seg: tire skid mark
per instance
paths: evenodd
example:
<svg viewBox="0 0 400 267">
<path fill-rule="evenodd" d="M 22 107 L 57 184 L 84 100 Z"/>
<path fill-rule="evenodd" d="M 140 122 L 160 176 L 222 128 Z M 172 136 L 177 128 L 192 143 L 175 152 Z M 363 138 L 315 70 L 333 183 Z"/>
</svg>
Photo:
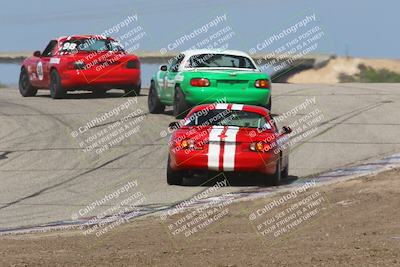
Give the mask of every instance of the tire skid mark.
<svg viewBox="0 0 400 267">
<path fill-rule="evenodd" d="M 64 169 L 25 169 L 21 170 L 7 169 L 0 170 L 0 172 L 40 172 L 59 171 L 74 171 L 91 170 L 91 168 L 66 168 Z M 162 170 L 166 168 L 162 167 L 143 167 L 139 165 L 129 165 L 132 167 L 104 167 L 101 169 L 106 170 L 154 170 Z M 0 158 L 1 160 L 1 156 L 0 154 Z"/>
<path fill-rule="evenodd" d="M 100 124 L 98 124 L 90 128 L 91 129 L 99 128 L 104 126 L 112 124 L 117 122 L 121 120 L 119 119 L 117 120 L 116 120 Z M 135 116 L 129 117 L 132 119 L 140 117 L 145 117 L 151 113 L 148 112 L 146 112 Z"/>
<path fill-rule="evenodd" d="M 25 126 L 27 125 L 18 121 L 16 121 L 20 128 L 28 131 L 29 133 L 26 135 L 21 137 L 12 138 L 8 140 L 7 139 L 7 143 L 13 143 L 11 150 L 10 151 L 10 148 L 3 149 L 5 150 L 13 152 L 16 152 L 12 149 L 15 149 L 16 146 L 19 146 L 25 142 L 25 140 L 26 136 L 33 136 L 38 133 L 34 131 L 30 128 Z M 6 165 L 22 156 L 22 154 L 9 158 L 6 161 L 1 164 L 0 163 L 0 167 Z M 19 105 L 14 103 L 8 102 L 3 102 L 3 104 L 5 103 L 12 106 L 13 105 Z M 11 133 L 5 136 L 3 136 L 0 140 L 4 139 L 10 135 L 14 133 L 12 131 Z M 18 139 L 23 139 L 23 141 L 15 143 L 12 142 L 15 140 L 20 140 Z M 26 108 L 28 107 L 23 106 Z"/>
<path fill-rule="evenodd" d="M 270 197 L 280 193 L 287 192 L 310 181 L 316 181 L 316 187 L 323 186 L 356 178 L 373 175 L 386 171 L 400 167 L 400 154 L 394 154 L 378 160 L 362 163 L 358 165 L 340 168 L 323 173 L 316 176 L 310 176 L 299 179 L 292 183 L 275 187 L 257 188 L 251 190 L 247 189 L 236 192 L 230 192 L 229 198 L 224 195 L 209 197 L 193 203 L 184 207 L 180 207 L 180 211 L 187 211 L 205 204 L 212 203 L 217 204 L 229 200 L 235 203 L 245 201 L 252 201 L 258 199 Z M 78 229 L 80 226 L 88 223 L 96 217 L 89 217 L 73 221 L 57 221 L 42 225 L 35 225 L 23 227 L 11 228 L 0 228 L 0 236 L 5 235 L 24 234 L 38 232 Z M 140 211 L 127 212 L 119 216 L 107 223 L 111 223 L 122 218 L 134 219 L 148 215 L 155 215 L 161 212 L 167 212 L 174 209 L 177 205 L 191 199 L 189 198 L 171 204 L 147 205 L 139 206 Z M 110 215 L 108 218 L 115 215 Z"/>
<path fill-rule="evenodd" d="M 90 173 L 99 169 L 105 166 L 138 150 L 138 149 L 133 150 L 133 151 L 125 153 L 110 160 L 96 167 L 91 168 L 83 173 L 80 173 L 68 179 L 54 185 L 46 187 L 38 191 L 27 196 L 23 197 L 11 202 L 5 204 L 0 207 L 0 211 L 1 210 L 19 203 L 24 200 L 33 198 L 41 194 L 49 191 L 60 186 L 76 179 L 86 174 Z M 53 115 L 49 115 L 45 113 L 38 109 L 28 106 L 11 102 L 6 102 L 12 105 L 21 107 L 29 109 L 39 113 L 45 115 L 54 121 L 54 120 L 61 124 L 67 128 L 72 131 L 72 127 L 68 124 L 59 118 Z M 54 135 L 56 139 L 57 137 L 56 133 Z M 9 159 L 6 163 L 10 163 Z M 139 149 L 140 149 L 144 146 L 140 146 Z M 19 157 L 23 155 L 24 154 L 20 154 Z M 79 162 L 76 163 L 79 164 Z"/>
<path fill-rule="evenodd" d="M 400 145 L 400 142 L 368 142 L 350 141 L 307 141 L 307 143 L 318 144 L 349 144 L 366 145 Z"/>
<path fill-rule="evenodd" d="M 32 129 L 34 128 L 28 128 L 25 124 L 21 127 L 21 122 L 17 121 L 18 125 L 19 124 L 22 129 L 28 130 L 29 134 L 28 132 L 26 135 L 9 140 L 8 139 L 6 143 L 13 142 L 13 143 L 12 147 L 14 151 L 16 147 L 17 147 L 28 142 L 30 143 L 33 141 L 30 138 L 37 136 L 40 133 L 33 130 Z M 38 113 L 43 114 L 44 113 L 40 110 L 26 105 L 6 101 L 8 102 L 2 102 L 8 104 L 12 106 L 22 107 L 22 108 L 34 111 Z M 67 124 L 55 116 L 49 115 L 46 116 L 50 118 L 49 122 L 50 121 L 54 122 L 55 121 L 62 125 L 67 127 L 68 128 L 69 128 L 68 124 Z M 46 142 L 48 144 L 54 143 L 57 140 L 58 136 L 56 131 Z M 14 157 L 10 158 L 2 164 L 0 164 L 0 167 L 10 163 L 10 162 L 14 161 L 22 156 L 24 154 L 21 154 Z M 19 142 L 14 143 L 13 141 L 21 139 L 23 140 Z M 42 132 L 46 132 L 49 130 L 42 130 L 44 131 L 39 131 Z M 30 140 L 26 141 L 27 136 Z"/>
<path fill-rule="evenodd" d="M 0 156 L 0 160 L 5 159 L 9 158 L 6 156 L 11 153 L 13 152 L 11 151 L 5 151 L 1 153 Z"/>
<path fill-rule="evenodd" d="M 369 93 L 360 93 L 356 94 L 344 93 L 334 93 L 329 94 L 314 94 L 311 96 L 326 96 L 330 97 L 337 96 L 377 96 L 399 96 L 400 94 L 388 93 L 378 93 L 380 94 L 373 93 L 367 94 Z M 281 94 L 277 96 L 276 95 L 275 99 L 279 99 L 282 97 L 296 97 L 300 96 L 304 97 L 308 97 L 311 95 L 303 94 Z"/>
<path fill-rule="evenodd" d="M 364 92 L 367 90 L 375 92 L 383 89 L 380 87 L 372 87 L 372 88 L 367 86 L 361 87 L 357 86 L 361 83 L 351 83 L 349 84 L 341 83 L 336 85 L 334 84 L 330 84 L 329 86 L 333 88 L 344 88 L 357 89 L 363 92 Z M 384 89 L 389 91 L 395 88 L 388 88 L 389 89 Z M 370 95 L 381 95 L 375 93 Z M 394 85 L 393 87 L 395 87 L 396 84 L 394 82 L 393 86 Z M 400 95 L 398 94 L 392 94 L 395 95 Z"/>
<path fill-rule="evenodd" d="M 67 180 L 52 186 L 44 188 L 34 193 L 24 197 L 18 199 L 9 203 L 5 203 L 1 208 L 0 206 L 0 210 L 14 205 L 20 204 L 20 202 L 24 200 L 33 198 L 45 192 L 51 191 L 53 189 L 78 178 L 84 175 L 94 171 L 103 167 L 110 163 L 120 159 L 121 158 L 125 156 L 138 150 L 139 149 L 134 149 L 136 150 L 126 153 L 118 157 L 116 157 L 101 165 L 79 174 Z M 71 127 L 66 123 L 59 118 L 58 118 L 54 116 L 50 116 L 38 110 L 27 106 L 14 103 L 10 103 L 17 106 L 22 106 L 43 114 L 48 116 L 52 119 L 55 120 L 65 126 L 69 129 L 71 129 Z M 163 144 L 147 144 L 141 145 L 129 145 L 139 147 L 140 150 L 141 149 L 147 146 L 158 146 Z M 122 145 L 119 147 L 126 147 L 126 145 Z M 43 149 L 46 150 L 55 150 L 53 149 Z M 143 116 L 143 114 L 140 115 Z M 19 155 L 20 156 L 23 154 Z"/>
<path fill-rule="evenodd" d="M 50 186 L 43 188 L 36 192 L 20 198 L 14 201 L 7 203 L 3 204 L 5 205 L 0 206 L 0 210 L 4 209 L 19 203 L 25 200 L 33 198 L 51 190 L 59 187 L 79 178 L 84 175 L 91 173 L 99 169 L 128 155 L 136 151 L 136 150 L 133 151 L 125 153 L 106 162 L 94 168 L 92 168 L 84 172 L 78 174 L 68 179 Z"/>
<path fill-rule="evenodd" d="M 23 149 L 19 149 L 9 150 L 12 152 L 24 152 L 43 151 L 49 151 L 68 150 L 82 150 L 82 148 L 78 147 L 56 147 L 54 148 L 35 148 Z M 130 144 L 116 145 L 109 149 L 117 148 L 128 147 L 140 147 L 142 148 L 150 146 L 163 146 L 166 144 L 154 143 L 148 143 L 146 144 Z M 4 151 L 7 150 L 7 151 L 11 148 L 6 148 L 1 148 L 0 151 Z"/>
<path fill-rule="evenodd" d="M 21 128 L 30 131 L 27 135 L 19 137 L 14 138 L 10 140 L 7 140 L 8 143 L 16 140 L 23 139 L 23 141 L 19 142 L 13 144 L 13 148 L 20 145 L 25 143 L 26 141 L 26 137 L 30 138 L 39 134 L 40 133 L 46 132 L 49 130 L 42 130 L 38 132 L 34 132 L 33 128 L 27 128 L 25 124 L 22 125 L 21 122 L 17 121 Z M 7 103 L 14 106 L 21 107 L 23 108 L 32 110 L 39 113 L 43 113 L 39 109 L 33 108 L 29 106 L 15 103 L 13 102 L 5 102 Z M 51 120 L 52 121 L 56 121 L 64 126 L 69 127 L 68 125 L 61 120 L 54 116 L 48 115 L 47 115 Z M 53 142 L 59 137 L 55 134 L 53 134 L 53 138 L 49 140 L 45 140 L 49 143 Z"/>
<path fill-rule="evenodd" d="M 13 122 L 15 122 L 19 128 L 30 131 L 30 128 L 27 128 L 26 125 L 18 120 L 17 120 Z M 0 137 L 0 142 L 4 139 L 5 139 L 14 134 L 14 133 L 12 130 L 11 132 L 5 135 Z M 24 137 L 17 137 L 15 138 L 10 138 L 7 140 L 7 144 L 9 142 L 23 138 Z M 6 105 L 7 107 L 7 103 L 10 107 L 11 105 L 11 104 L 7 102 L 2 102 L 4 108 L 4 103 L 6 103 L 5 107 Z M 4 114 L 4 113 L 0 111 L 0 114 Z"/>
<path fill-rule="evenodd" d="M 290 151 L 294 150 L 293 151 L 297 149 L 301 146 L 309 141 L 314 139 L 339 126 L 344 122 L 350 120 L 350 119 L 359 115 L 366 111 L 374 109 L 383 105 L 386 104 L 386 101 L 382 101 L 380 102 L 362 107 L 357 108 L 351 111 L 334 117 L 315 126 L 316 127 L 320 127 L 326 125 L 327 125 L 333 121 L 338 120 L 342 118 L 344 118 L 343 120 L 337 123 L 330 126 L 314 135 L 309 138 L 305 139 L 304 141 L 299 144 L 294 146 Z M 290 137 L 290 138 L 294 138 L 303 134 L 304 133 L 300 133 L 298 134 Z"/>
<path fill-rule="evenodd" d="M 157 207 L 151 206 L 149 205 L 143 206 L 143 210 L 141 214 L 138 216 L 140 216 L 153 213 L 158 212 L 162 210 L 166 210 L 172 208 L 183 201 L 182 199 L 174 204 L 161 205 Z M 242 191 L 243 194 L 246 195 L 251 198 L 254 194 L 260 193 L 264 198 L 266 194 L 267 193 L 268 194 L 276 192 L 275 188 L 262 188 L 259 190 L 250 190 Z M 79 224 L 79 222 L 65 221 L 58 221 L 60 222 L 51 223 L 46 225 L 51 225 L 51 224 L 56 227 L 59 227 L 68 224 L 72 225 L 75 224 Z M 23 203 L 18 203 L 15 205 L 26 205 Z M 26 227 L 21 227 L 23 228 L 18 228 L 21 229 L 29 229 Z M 381 164 L 376 164 L 376 166 L 384 166 Z M 0 236 L 3 230 L 4 233 L 3 229 L 0 229 Z M 343 122 L 341 122 L 335 126 L 339 125 L 343 124 Z M 287 186 L 281 186 L 284 190 Z M 337 176 L 331 179 L 336 179 L 339 177 Z M 163 139 L 166 137 L 158 139 L 159 140 Z M 104 166 L 103 165 L 102 169 L 106 169 L 108 168 L 103 168 Z M 299 91 L 303 90 L 305 89 L 299 89 Z M 344 120 L 343 121 L 350 119 L 348 118 Z M 353 111 L 348 114 L 350 114 L 355 111 Z M 310 140 L 315 137 L 313 137 L 308 140 Z M 366 168 L 364 167 L 364 169 L 368 169 Z M 299 180 L 303 180 L 305 179 L 301 179 Z M 84 175 L 84 173 L 81 174 Z M 330 123 L 325 123 L 328 124 Z"/>
<path fill-rule="evenodd" d="M 35 231 L 43 231 L 43 229 L 53 230 L 62 229 L 71 229 L 76 228 L 85 223 L 89 222 L 96 217 L 87 217 L 74 221 L 58 221 L 40 225 L 36 225 L 20 227 L 12 228 L 0 228 L 0 236 L 10 234 L 16 234 L 31 233 Z M 126 212 L 118 216 L 110 215 L 103 218 L 108 219 L 114 216 L 119 218 L 123 217 L 138 218 L 147 215 L 153 214 L 157 212 L 166 211 L 172 209 L 181 203 L 190 200 L 192 196 L 186 199 L 177 201 L 173 203 L 164 204 L 160 203 L 152 203 L 144 205 L 139 205 L 135 207 L 142 209 L 137 213 L 137 209 L 132 212 Z M 195 194 L 200 194 L 208 189 L 206 188 Z M 109 223 L 112 223 L 111 219 Z"/>
<path fill-rule="evenodd" d="M 280 94 L 275 96 L 271 96 L 272 100 L 276 100 L 281 98 L 284 97 L 289 96 L 293 96 L 297 93 L 308 89 L 312 89 L 310 88 L 308 88 L 304 87 L 306 88 L 301 88 L 292 90 L 289 92 L 284 94 Z"/>
</svg>

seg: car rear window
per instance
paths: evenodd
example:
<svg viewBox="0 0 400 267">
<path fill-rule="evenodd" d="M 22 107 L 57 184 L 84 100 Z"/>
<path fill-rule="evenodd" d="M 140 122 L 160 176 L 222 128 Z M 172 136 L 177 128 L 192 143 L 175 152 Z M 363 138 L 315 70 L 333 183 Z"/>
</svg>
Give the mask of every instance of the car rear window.
<svg viewBox="0 0 400 267">
<path fill-rule="evenodd" d="M 60 51 L 64 52 L 77 51 L 75 50 L 82 51 L 123 51 L 122 47 L 118 42 L 107 39 L 85 38 L 79 38 L 81 39 L 76 39 L 68 40 L 62 43 Z"/>
<path fill-rule="evenodd" d="M 210 68 L 239 68 L 256 69 L 256 68 L 250 59 L 246 57 L 242 56 L 222 54 L 197 54 L 199 55 L 194 55 L 189 58 L 188 65 L 187 67 L 192 68 L 205 68 L 203 67 Z"/>
<path fill-rule="evenodd" d="M 206 126 L 210 125 L 217 126 L 233 126 L 251 128 L 261 128 L 265 130 L 271 130 L 272 128 L 270 124 L 266 119 L 266 117 L 258 113 L 251 112 L 240 110 L 216 109 L 211 110 L 203 110 L 195 112 L 188 117 L 185 122 L 185 125 L 190 126 Z"/>
</svg>

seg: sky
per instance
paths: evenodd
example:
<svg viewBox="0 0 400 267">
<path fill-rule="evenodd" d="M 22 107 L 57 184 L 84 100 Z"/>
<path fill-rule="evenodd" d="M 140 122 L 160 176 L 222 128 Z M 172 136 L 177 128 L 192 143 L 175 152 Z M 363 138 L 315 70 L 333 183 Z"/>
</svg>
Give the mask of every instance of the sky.
<svg viewBox="0 0 400 267">
<path fill-rule="evenodd" d="M 0 0 L 2 8 L 0 12 L 1 23 L 0 30 L 1 36 L 0 51 L 25 51 L 42 50 L 51 38 L 67 35 L 93 33 L 99 34 L 124 20 L 128 16 L 137 15 L 138 19 L 123 30 L 126 31 L 139 25 L 146 34 L 139 42 L 138 50 L 149 51 L 159 51 L 185 34 L 189 34 L 219 16 L 226 15 L 226 21 L 211 30 L 181 44 L 175 50 L 184 50 L 207 38 L 213 33 L 229 26 L 233 36 L 227 41 L 229 48 L 248 51 L 270 37 L 294 25 L 306 17 L 315 14 L 315 20 L 301 30 L 307 30 L 317 25 L 324 34 L 313 53 L 346 55 L 375 58 L 400 58 L 400 36 L 396 28 L 400 23 L 399 17 L 400 1 L 396 0 L 338 0 L 334 1 L 320 0 L 213 0 L 140 0 L 134 1 L 122 0 L 114 1 L 94 0 L 78 1 L 74 0 L 64 1 L 45 0 L 37 1 L 16 0 L 10 1 Z M 295 33 L 279 41 L 282 43 L 259 50 L 261 52 L 270 52 L 296 37 Z M 117 35 L 125 33 L 121 31 Z"/>
</svg>

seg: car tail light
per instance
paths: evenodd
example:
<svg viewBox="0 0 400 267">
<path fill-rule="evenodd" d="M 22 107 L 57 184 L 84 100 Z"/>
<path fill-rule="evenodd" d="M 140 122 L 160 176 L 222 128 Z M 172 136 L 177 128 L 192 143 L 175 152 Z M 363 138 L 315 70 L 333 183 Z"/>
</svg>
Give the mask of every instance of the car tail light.
<svg viewBox="0 0 400 267">
<path fill-rule="evenodd" d="M 258 88 L 270 88 L 270 81 L 267 79 L 258 79 L 260 80 L 256 80 L 255 83 L 255 87 Z"/>
<path fill-rule="evenodd" d="M 210 81 L 208 79 L 204 78 L 192 78 L 190 82 L 191 86 L 196 87 L 209 87 L 210 85 Z"/>
<path fill-rule="evenodd" d="M 85 69 L 85 63 L 82 61 L 78 61 L 74 62 L 74 68 L 78 70 L 82 70 Z"/>
<path fill-rule="evenodd" d="M 254 142 L 250 144 L 250 149 L 251 151 L 264 152 L 268 152 L 272 148 L 271 144 L 264 142 L 260 141 L 258 142 Z"/>
<path fill-rule="evenodd" d="M 194 144 L 193 140 L 187 139 L 183 139 L 183 140 L 176 142 L 176 146 L 181 149 L 189 149 L 194 148 Z"/>
<path fill-rule="evenodd" d="M 140 67 L 140 62 L 136 60 L 129 60 L 126 65 L 126 68 L 131 69 L 139 69 Z"/>
<path fill-rule="evenodd" d="M 180 147 L 184 149 L 186 149 L 190 148 L 191 144 L 190 140 L 182 140 L 180 144 Z"/>
<path fill-rule="evenodd" d="M 175 143 L 178 149 L 181 149 L 200 150 L 204 147 L 203 146 L 202 144 L 195 144 L 194 140 L 188 139 L 184 139 Z"/>
</svg>

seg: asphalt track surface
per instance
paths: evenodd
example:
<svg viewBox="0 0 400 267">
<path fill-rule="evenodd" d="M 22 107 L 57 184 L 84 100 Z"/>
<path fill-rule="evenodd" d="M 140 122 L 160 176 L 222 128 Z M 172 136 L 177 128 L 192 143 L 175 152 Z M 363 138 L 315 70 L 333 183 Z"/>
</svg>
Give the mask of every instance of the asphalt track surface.
<svg viewBox="0 0 400 267">
<path fill-rule="evenodd" d="M 147 89 L 143 90 L 131 110 L 141 109 L 146 116 L 139 123 L 138 131 L 111 148 L 99 154 L 94 151 L 84 152 L 79 146 L 80 141 L 99 132 L 124 116 L 126 112 L 112 117 L 103 123 L 74 138 L 71 133 L 95 118 L 132 99 L 123 97 L 119 90 L 110 91 L 105 97 L 95 97 L 91 93 L 79 92 L 70 94 L 67 99 L 52 100 L 47 91 L 40 91 L 36 97 L 22 98 L 16 88 L 1 88 L 0 93 L 0 229 L 31 226 L 80 218 L 79 212 L 90 204 L 117 190 L 131 181 L 138 181 L 136 192 L 140 191 L 145 199 L 139 208 L 151 210 L 171 206 L 206 189 L 210 184 L 199 186 L 203 181 L 187 181 L 185 186 L 169 186 L 166 182 L 166 169 L 168 136 L 164 137 L 160 135 L 174 119 L 169 111 L 162 115 L 147 114 Z M 315 97 L 315 103 L 287 118 L 280 126 L 296 121 L 315 109 L 320 109 L 323 119 L 314 124 L 316 130 L 310 135 L 300 139 L 293 145 L 290 157 L 290 181 L 340 167 L 359 163 L 372 158 L 377 158 L 400 151 L 399 133 L 400 93 L 399 84 L 362 84 L 306 85 L 273 84 L 273 114 L 280 115 Z M 246 176 L 242 181 L 233 181 L 230 187 L 224 188 L 220 192 L 258 189 L 260 183 Z M 84 216 L 93 216 L 119 203 L 121 198 L 112 199 Z"/>
</svg>

